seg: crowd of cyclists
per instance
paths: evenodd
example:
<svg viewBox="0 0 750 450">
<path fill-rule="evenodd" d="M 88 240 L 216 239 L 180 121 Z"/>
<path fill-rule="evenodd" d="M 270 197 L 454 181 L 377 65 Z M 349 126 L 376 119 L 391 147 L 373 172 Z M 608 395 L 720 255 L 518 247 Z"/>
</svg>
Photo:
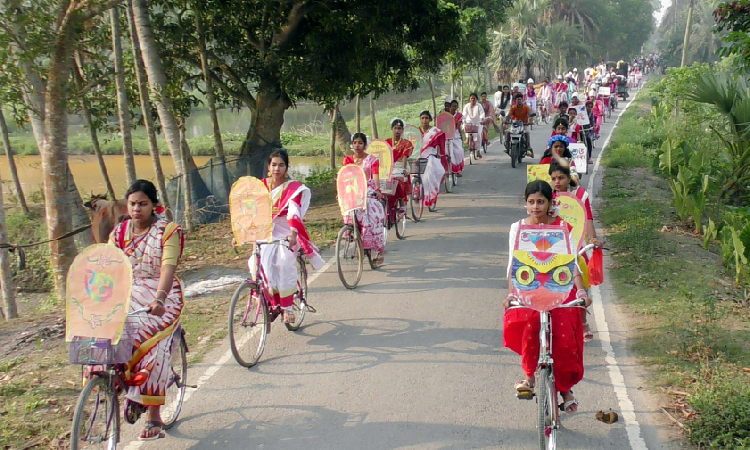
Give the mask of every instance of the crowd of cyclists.
<svg viewBox="0 0 750 450">
<path fill-rule="evenodd" d="M 399 205 L 399 214 L 406 214 L 407 203 L 418 194 L 431 210 L 435 206 L 446 174 L 451 173 L 461 177 L 464 169 L 464 148 L 487 142 L 490 126 L 500 135 L 507 152 L 509 138 L 507 129 L 512 120 L 526 125 L 552 123 L 552 132 L 539 164 L 549 164 L 550 183 L 537 181 L 530 183 L 524 191 L 528 217 L 516 224 L 560 224 L 561 220 L 555 209 L 555 198 L 562 192 L 571 192 L 585 205 L 589 241 L 599 245 L 587 193 L 578 184 L 571 166 L 570 143 L 585 142 L 589 151 L 589 162 L 594 141 L 599 137 L 601 123 L 617 103 L 618 87 L 639 88 L 645 71 L 659 67 L 658 57 L 649 56 L 630 63 L 598 64 L 579 72 L 577 68 L 556 76 L 553 83 L 548 76 L 538 85 L 533 78 L 500 86 L 490 102 L 486 92 L 470 94 L 468 102 L 461 108 L 458 100 L 447 97 L 443 110 L 453 116 L 456 132 L 449 136 L 433 124 L 431 111 L 422 111 L 419 117 L 420 142 L 405 137 L 406 122 L 397 117 L 390 121 L 392 136 L 386 141 L 393 151 L 395 190 L 382 193 L 383 180 L 379 180 L 379 159 L 367 153 L 368 139 L 362 132 L 352 136 L 352 154 L 344 158 L 343 165 L 359 165 L 367 176 L 368 206 L 356 212 L 365 250 L 370 250 L 377 265 L 385 263 L 387 221 L 381 201 L 389 200 Z M 124 249 L 138 267 L 147 263 L 149 270 L 135 280 L 137 284 L 148 278 L 150 290 L 133 302 L 133 307 L 150 306 L 155 329 L 166 329 L 178 322 L 183 302 L 181 289 L 173 275 L 184 243 L 181 229 L 158 214 L 157 190 L 152 183 L 140 179 L 131 187 L 126 196 L 130 218 L 121 224 L 113 235 L 115 244 Z M 304 222 L 311 198 L 310 190 L 300 183 L 289 178 L 289 156 L 281 149 L 270 154 L 267 177 L 262 180 L 271 196 L 272 203 L 273 239 L 288 245 L 264 248 L 261 259 L 272 307 L 280 308 L 283 322 L 290 323 L 296 321 L 293 300 L 297 287 L 297 253 L 301 248 L 316 269 L 324 265 L 320 254 L 309 238 Z M 578 404 L 571 389 L 583 376 L 582 343 L 593 338 L 584 314 L 565 313 L 560 336 L 570 332 L 553 351 L 565 353 L 555 368 L 565 412 L 575 413 Z M 149 372 L 150 363 L 170 358 L 170 339 L 158 340 L 149 334 L 144 334 L 144 342 L 152 342 L 154 351 L 143 357 L 143 368 L 149 382 L 131 389 L 133 398 L 149 408 L 149 420 L 139 436 L 143 441 L 164 437 L 159 409 L 164 403 L 164 380 Z M 531 313 L 516 312 L 505 317 L 503 344 L 521 354 L 526 377 L 514 385 L 519 393 L 533 391 L 538 349 L 523 343 L 537 340 L 538 333 L 532 325 L 538 322 Z M 589 298 L 576 273 L 576 288 L 571 293 L 572 298 Z M 416 193 L 411 182 L 416 167 L 422 191 Z M 534 150 L 529 145 L 527 155 L 534 158 Z M 531 143 L 526 129 L 526 141 Z M 587 120 L 579 119 L 585 113 Z"/>
</svg>

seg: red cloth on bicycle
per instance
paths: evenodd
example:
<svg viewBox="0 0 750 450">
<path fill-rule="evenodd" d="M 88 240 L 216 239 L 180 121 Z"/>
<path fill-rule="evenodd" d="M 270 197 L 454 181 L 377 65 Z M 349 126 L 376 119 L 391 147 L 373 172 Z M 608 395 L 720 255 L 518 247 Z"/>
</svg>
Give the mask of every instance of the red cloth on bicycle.
<svg viewBox="0 0 750 450">
<path fill-rule="evenodd" d="M 551 352 L 554 363 L 553 369 L 558 391 L 567 392 L 582 379 L 584 374 L 583 357 L 584 344 L 583 339 L 583 327 L 581 313 L 578 308 L 553 309 L 550 314 L 553 339 Z M 526 308 L 519 308 L 506 311 L 503 320 L 503 345 L 521 356 L 522 369 L 527 376 L 533 376 L 537 367 L 540 348 L 539 340 L 540 324 L 540 317 L 539 312 Z M 558 217 L 551 225 L 558 225 L 565 224 L 570 232 L 573 228 Z M 565 303 L 575 300 L 576 293 L 574 288 Z M 510 228 L 517 233 L 520 223 Z M 515 242 L 517 236 L 509 236 L 509 242 Z M 510 252 L 510 259 L 512 262 L 512 252 Z"/>
<path fill-rule="evenodd" d="M 594 248 L 592 256 L 588 263 L 589 283 L 591 286 L 595 286 L 599 285 L 603 283 L 603 254 L 601 248 Z"/>
</svg>

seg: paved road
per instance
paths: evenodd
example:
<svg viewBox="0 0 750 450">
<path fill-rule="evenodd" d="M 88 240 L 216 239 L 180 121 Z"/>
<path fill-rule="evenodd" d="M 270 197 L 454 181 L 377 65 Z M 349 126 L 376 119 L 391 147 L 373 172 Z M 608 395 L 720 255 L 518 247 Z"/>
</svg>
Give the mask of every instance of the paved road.
<svg viewBox="0 0 750 450">
<path fill-rule="evenodd" d="M 510 224 L 526 215 L 522 199 L 526 163 L 515 170 L 497 143 L 479 164 L 468 167 L 453 194 L 440 194 L 437 213 L 426 212 L 422 223 L 408 223 L 406 241 L 389 238 L 386 266 L 376 272 L 366 268 L 360 285 L 354 292 L 343 289 L 333 265 L 312 283 L 309 295 L 320 313 L 309 316 L 300 332 L 292 333 L 275 323 L 260 364 L 247 371 L 228 357 L 226 343 L 189 372 L 194 380 L 203 375 L 201 388 L 191 393 L 178 424 L 165 439 L 152 443 L 131 442 L 128 449 L 351 449 L 374 450 L 403 449 L 530 449 L 535 447 L 535 402 L 516 400 L 512 384 L 522 376 L 519 356 L 502 347 L 501 304 L 507 289 L 504 272 L 508 254 L 507 239 Z M 586 347 L 586 379 L 574 390 L 581 403 L 579 415 L 565 418 L 558 443 L 560 449 L 666 449 L 669 434 L 650 400 L 639 389 L 638 365 L 622 350 L 627 322 L 616 312 L 606 288 L 596 291 L 601 302 L 596 315 L 597 339 Z M 628 422 L 606 425 L 594 419 L 595 411 L 608 408 L 627 413 Z M 539 156 L 550 131 L 549 124 L 534 129 L 531 141 Z M 604 126 L 602 143 L 612 128 L 615 117 Z M 134 435 L 133 427 L 128 427 L 126 444 Z"/>
</svg>

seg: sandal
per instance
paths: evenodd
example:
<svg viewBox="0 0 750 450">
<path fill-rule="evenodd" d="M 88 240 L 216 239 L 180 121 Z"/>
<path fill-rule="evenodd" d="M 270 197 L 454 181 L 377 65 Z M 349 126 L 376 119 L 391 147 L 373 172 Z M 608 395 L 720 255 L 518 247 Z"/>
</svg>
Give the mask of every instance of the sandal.
<svg viewBox="0 0 750 450">
<path fill-rule="evenodd" d="M 520 393 L 528 393 L 533 392 L 534 388 L 534 387 L 529 381 L 524 379 L 517 382 L 514 387 L 517 392 Z"/>
<path fill-rule="evenodd" d="M 139 437 L 139 440 L 144 441 L 149 441 L 158 439 L 165 438 L 166 435 L 162 429 L 163 423 L 160 421 L 149 421 L 145 424 L 144 428 Z M 154 429 L 159 430 L 155 433 L 152 433 Z"/>
<path fill-rule="evenodd" d="M 566 401 L 561 405 L 560 404 L 560 409 L 569 415 L 572 415 L 578 412 L 578 408 L 579 404 L 575 397 L 570 400 Z M 568 392 L 572 397 L 573 393 L 572 390 Z"/>
<path fill-rule="evenodd" d="M 583 323 L 584 329 L 584 343 L 586 343 L 590 342 L 594 339 L 594 335 L 592 331 L 590 329 L 588 322 Z"/>
</svg>

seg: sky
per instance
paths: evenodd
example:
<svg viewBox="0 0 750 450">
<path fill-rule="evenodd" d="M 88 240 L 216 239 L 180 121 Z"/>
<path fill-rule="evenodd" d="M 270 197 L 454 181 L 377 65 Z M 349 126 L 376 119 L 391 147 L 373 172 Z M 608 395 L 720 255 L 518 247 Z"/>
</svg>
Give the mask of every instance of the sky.
<svg viewBox="0 0 750 450">
<path fill-rule="evenodd" d="M 654 12 L 654 16 L 656 17 L 657 21 L 657 26 L 661 21 L 665 13 L 667 8 L 672 4 L 672 0 L 660 0 L 661 2 L 661 9 L 657 11 Z"/>
</svg>

